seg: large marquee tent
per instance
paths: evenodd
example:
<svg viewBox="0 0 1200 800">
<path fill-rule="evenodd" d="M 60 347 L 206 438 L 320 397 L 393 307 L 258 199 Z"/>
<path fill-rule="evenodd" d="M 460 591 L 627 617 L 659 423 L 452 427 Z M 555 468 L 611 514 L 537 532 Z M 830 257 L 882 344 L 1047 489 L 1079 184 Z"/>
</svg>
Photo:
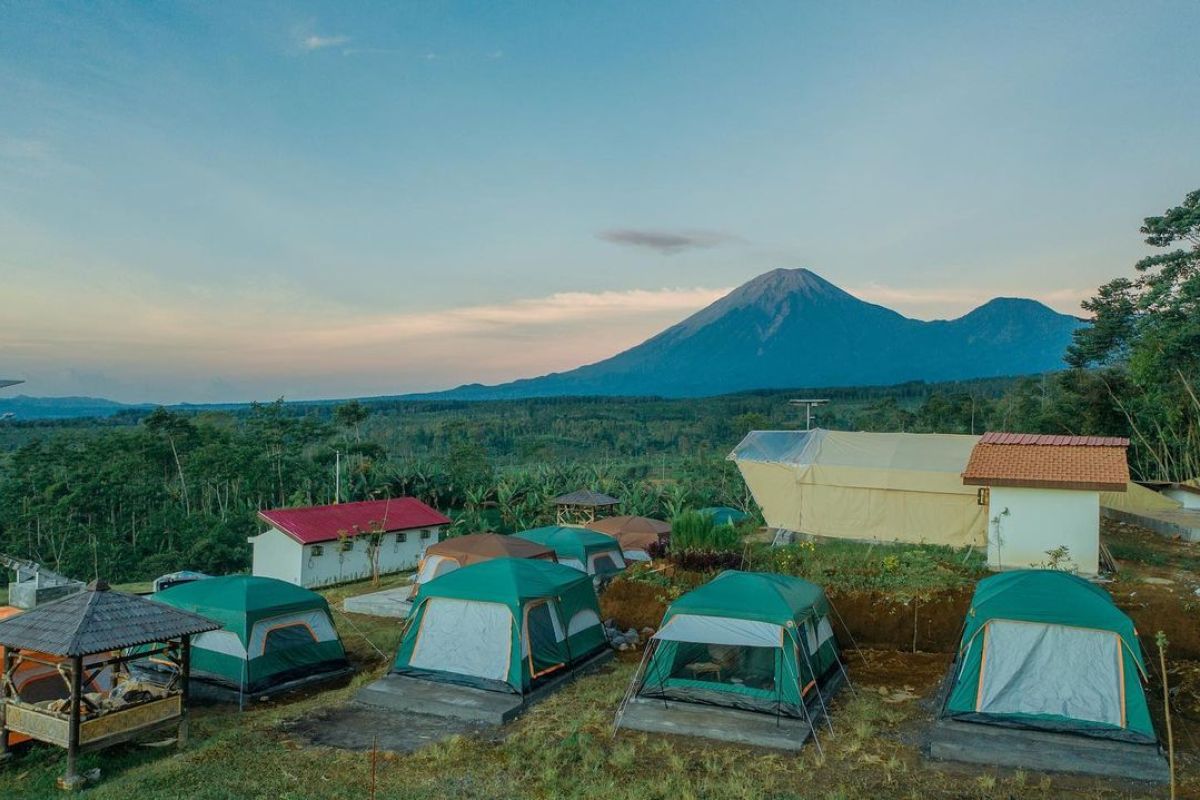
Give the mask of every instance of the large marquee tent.
<svg viewBox="0 0 1200 800">
<path fill-rule="evenodd" d="M 986 507 L 979 504 L 977 487 L 963 486 L 961 474 L 979 437 L 962 435 L 846 432 L 816 429 L 808 431 L 755 431 L 748 434 L 729 456 L 737 465 L 761 510 L 768 526 L 777 529 L 842 539 L 936 543 L 956 546 L 985 545 L 987 529 Z"/>
<path fill-rule="evenodd" d="M 500 558 L 470 565 L 441 576 L 422 586 L 419 598 L 410 613 L 392 669 L 393 674 L 526 695 L 540 680 L 557 674 L 592 657 L 607 644 L 591 579 L 580 571 L 544 560 Z"/>
</svg>

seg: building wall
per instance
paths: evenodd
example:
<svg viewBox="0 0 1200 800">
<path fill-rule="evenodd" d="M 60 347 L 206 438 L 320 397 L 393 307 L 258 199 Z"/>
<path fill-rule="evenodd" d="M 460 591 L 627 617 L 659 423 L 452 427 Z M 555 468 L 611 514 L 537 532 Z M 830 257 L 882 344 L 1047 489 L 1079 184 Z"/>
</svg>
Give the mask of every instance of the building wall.
<svg viewBox="0 0 1200 800">
<path fill-rule="evenodd" d="M 271 528 L 259 535 L 248 539 L 253 546 L 252 572 L 255 576 L 270 577 L 301 585 L 302 544 L 275 528 Z"/>
<path fill-rule="evenodd" d="M 1099 570 L 1099 493 L 1094 491 L 997 487 L 990 487 L 988 513 L 988 563 L 994 570 L 1043 566 L 1052 560 L 1047 552 L 1063 546 L 1069 548 L 1069 559 L 1059 566 L 1076 569 L 1082 575 L 1095 575 Z"/>
<path fill-rule="evenodd" d="M 277 529 L 272 528 L 259 536 L 250 539 L 254 547 L 253 574 L 276 578 L 309 588 L 331 585 L 371 577 L 371 569 L 368 548 L 365 539 L 350 538 L 346 543 L 347 549 L 337 540 L 303 545 Z M 443 528 L 436 527 L 384 534 L 379 553 L 380 574 L 385 574 L 415 569 L 428 546 L 439 541 Z"/>
<path fill-rule="evenodd" d="M 1183 509 L 1196 510 L 1200 510 L 1200 495 L 1192 491 L 1176 488 L 1167 488 L 1161 493 L 1165 496 L 1182 504 Z"/>
</svg>

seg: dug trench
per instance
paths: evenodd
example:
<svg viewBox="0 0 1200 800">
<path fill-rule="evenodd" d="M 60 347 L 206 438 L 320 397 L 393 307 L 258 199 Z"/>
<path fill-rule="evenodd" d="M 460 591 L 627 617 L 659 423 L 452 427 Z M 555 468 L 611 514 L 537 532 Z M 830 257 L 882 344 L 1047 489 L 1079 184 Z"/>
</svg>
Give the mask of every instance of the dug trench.
<svg viewBox="0 0 1200 800">
<path fill-rule="evenodd" d="M 933 653 L 953 653 L 957 646 L 973 592 L 972 588 L 965 587 L 901 599 L 882 592 L 829 592 L 829 599 L 836 610 L 834 628 L 846 647 Z M 1109 587 L 1118 606 L 1133 619 L 1149 657 L 1153 656 L 1155 632 L 1162 630 L 1168 637 L 1170 658 L 1200 662 L 1200 601 L 1162 587 L 1142 584 L 1130 585 L 1118 582 Z M 666 587 L 641 582 L 617 581 L 601 596 L 601 609 L 605 618 L 612 618 L 620 629 L 657 628 L 670 601 Z"/>
</svg>

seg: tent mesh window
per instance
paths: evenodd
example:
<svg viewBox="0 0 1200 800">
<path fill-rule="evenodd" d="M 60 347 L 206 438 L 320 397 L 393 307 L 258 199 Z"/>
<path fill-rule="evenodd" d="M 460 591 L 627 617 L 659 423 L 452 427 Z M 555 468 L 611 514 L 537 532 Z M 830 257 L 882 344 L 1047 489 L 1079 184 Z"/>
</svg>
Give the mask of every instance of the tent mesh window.
<svg viewBox="0 0 1200 800">
<path fill-rule="evenodd" d="M 317 641 L 313 631 L 306 625 L 302 623 L 294 623 L 274 628 L 267 632 L 264 641 L 264 653 L 268 653 L 285 650 L 295 647 L 310 645 Z"/>
<path fill-rule="evenodd" d="M 777 648 L 689 643 L 679 643 L 667 678 L 746 687 L 751 689 L 774 691 Z"/>
<path fill-rule="evenodd" d="M 619 571 L 619 568 L 611 555 L 603 554 L 595 557 L 593 561 L 593 565 L 596 573 L 614 573 Z"/>
<path fill-rule="evenodd" d="M 554 610 L 549 603 L 543 602 L 529 606 L 527 613 L 527 626 L 532 674 L 536 676 L 559 666 L 563 663 L 560 652 L 559 640 L 553 616 Z"/>
</svg>

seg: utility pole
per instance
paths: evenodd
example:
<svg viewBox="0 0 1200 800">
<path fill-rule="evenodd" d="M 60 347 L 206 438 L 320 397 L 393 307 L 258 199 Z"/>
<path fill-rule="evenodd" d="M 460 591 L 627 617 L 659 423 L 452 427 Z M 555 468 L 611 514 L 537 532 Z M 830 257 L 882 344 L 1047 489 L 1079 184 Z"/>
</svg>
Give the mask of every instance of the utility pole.
<svg viewBox="0 0 1200 800">
<path fill-rule="evenodd" d="M 340 451 L 335 450 L 335 493 L 334 504 L 338 504 L 340 501 Z"/>
<path fill-rule="evenodd" d="M 829 399 L 823 399 L 805 398 L 803 399 L 793 399 L 789 400 L 789 404 L 797 406 L 803 405 L 806 410 L 806 426 L 805 430 L 811 430 L 812 417 L 813 408 L 828 404 Z"/>
</svg>

